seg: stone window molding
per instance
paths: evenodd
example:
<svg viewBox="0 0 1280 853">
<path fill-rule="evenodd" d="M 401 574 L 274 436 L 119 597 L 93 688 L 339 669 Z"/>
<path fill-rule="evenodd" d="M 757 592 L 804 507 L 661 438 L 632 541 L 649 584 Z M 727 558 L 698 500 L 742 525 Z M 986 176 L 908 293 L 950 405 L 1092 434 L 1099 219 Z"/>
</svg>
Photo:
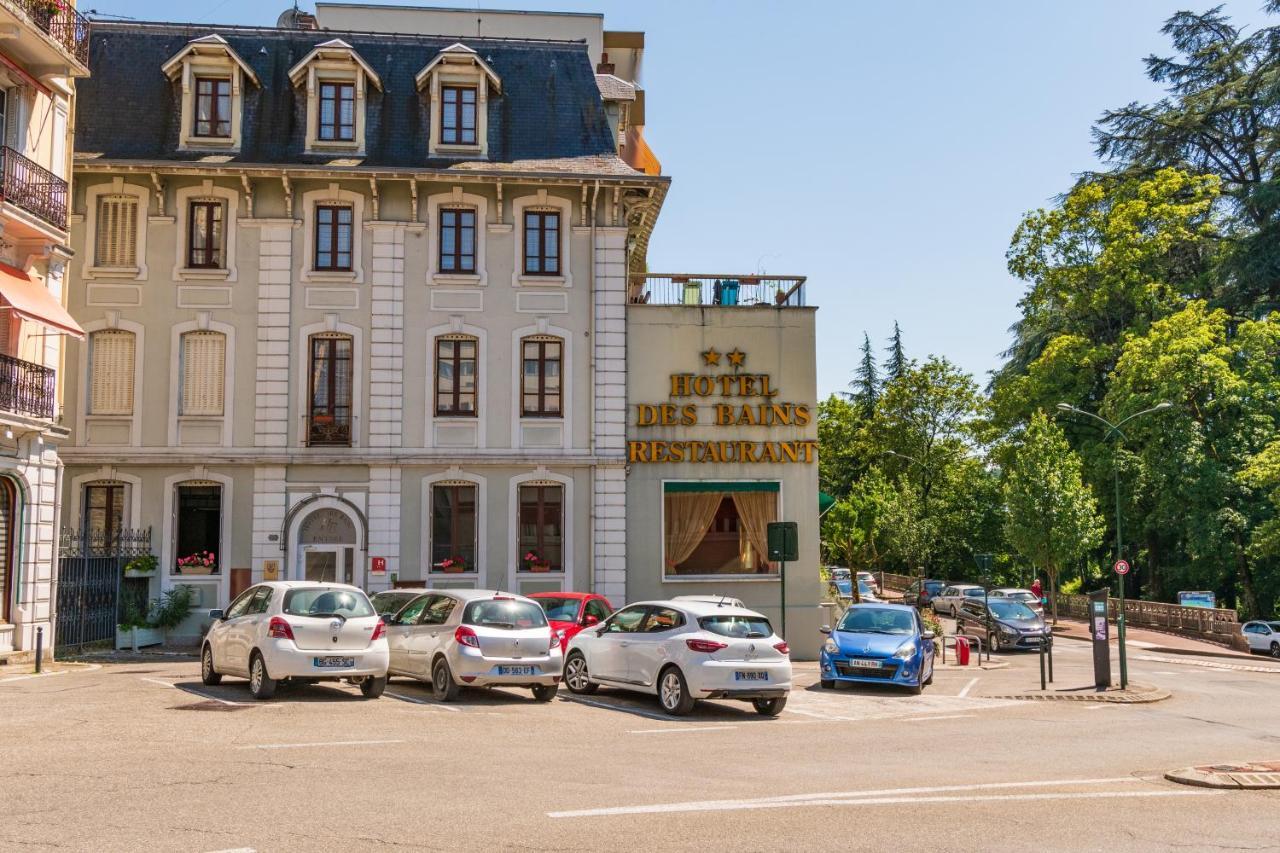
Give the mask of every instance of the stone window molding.
<svg viewBox="0 0 1280 853">
<path fill-rule="evenodd" d="M 453 157 L 486 159 L 488 155 L 488 133 L 487 118 L 489 92 L 501 94 L 501 81 L 497 74 L 476 51 L 459 42 L 445 48 L 415 76 L 418 91 L 425 91 L 428 102 L 428 157 Z M 472 145 L 440 142 L 443 113 L 441 88 L 446 85 L 475 88 L 476 92 L 476 142 Z"/>
<path fill-rule="evenodd" d="M 483 328 L 462 323 L 460 316 L 454 316 L 451 322 L 426 329 L 421 335 L 425 339 L 426 387 L 426 403 L 424 417 L 423 447 L 434 447 L 435 422 L 463 423 L 473 424 L 476 431 L 476 448 L 486 447 L 487 423 L 489 419 L 489 409 L 486 390 L 489 371 L 487 331 Z M 435 410 L 436 396 L 436 339 L 444 335 L 464 335 L 474 338 L 477 343 L 476 372 L 476 416 L 457 416 L 437 415 Z"/>
<path fill-rule="evenodd" d="M 78 368 L 81 386 L 78 392 L 76 431 L 79 441 L 84 442 L 87 425 L 96 422 L 128 423 L 130 434 L 129 447 L 141 447 L 142 431 L 142 415 L 144 407 L 143 380 L 145 357 L 145 325 L 120 319 L 117 311 L 108 311 L 105 319 L 82 323 L 86 336 L 84 340 L 78 342 Z M 93 332 L 115 329 L 131 332 L 134 336 L 133 410 L 132 415 L 93 415 L 88 412 L 91 395 L 90 352 Z"/>
<path fill-rule="evenodd" d="M 358 326 L 340 322 L 336 313 L 328 313 L 321 322 L 302 326 L 297 329 L 297 339 L 295 343 L 294 391 L 297 426 L 294 447 L 310 450 L 308 438 L 308 414 L 310 410 L 310 398 L 311 340 L 314 335 L 329 333 L 337 333 L 351 337 L 352 353 L 351 425 L 351 450 L 361 446 L 362 434 L 362 417 L 368 410 L 364 397 L 364 386 L 367 368 L 363 344 L 363 330 Z M 314 452 L 337 452 L 349 448 L 321 446 L 314 448 Z"/>
<path fill-rule="evenodd" d="M 340 39 L 332 39 L 318 45 L 306 56 L 289 70 L 288 75 L 293 87 L 304 87 L 306 110 L 306 152 L 334 152 L 361 154 L 365 152 L 367 94 L 369 87 L 382 91 L 382 81 L 372 67 L 346 42 Z M 320 87 L 321 83 L 336 83 L 351 84 L 354 88 L 355 127 L 353 140 L 320 140 L 319 135 L 320 101 Z"/>
<path fill-rule="evenodd" d="M 511 332 L 511 387 L 510 395 L 512 448 L 520 448 L 524 446 L 522 435 L 524 425 L 560 424 L 562 433 L 561 447 L 566 450 L 572 448 L 572 414 L 574 410 L 573 392 L 575 373 L 573 357 L 575 333 L 565 328 L 549 325 L 545 318 L 540 318 L 536 324 L 517 328 Z M 557 417 L 522 417 L 523 367 L 523 339 L 534 336 L 555 336 L 563 342 L 561 370 L 561 415 Z"/>
<path fill-rule="evenodd" d="M 123 527 L 127 529 L 138 524 L 141 517 L 142 487 L 142 479 L 138 476 L 118 471 L 114 466 L 104 465 L 98 469 L 72 478 L 69 494 L 73 497 L 64 507 L 67 521 L 65 526 L 72 530 L 78 531 L 83 530 L 85 486 L 108 483 L 119 483 L 125 486 L 125 509 L 123 521 Z"/>
<path fill-rule="evenodd" d="M 434 285 L 465 285 L 488 286 L 487 268 L 486 237 L 488 218 L 488 200 L 481 195 L 464 192 L 462 187 L 456 185 L 450 192 L 433 194 L 427 197 L 428 247 L 428 283 Z M 476 215 L 475 242 L 475 274 L 454 273 L 442 273 L 439 268 L 440 212 L 441 208 L 469 208 L 474 210 Z"/>
<path fill-rule="evenodd" d="M 519 489 L 521 485 L 560 485 L 562 489 L 562 571 L 525 575 L 526 579 L 553 579 L 561 581 L 563 589 L 574 589 L 574 554 L 575 550 L 574 527 L 575 506 L 574 499 L 574 482 L 571 477 L 552 472 L 545 468 L 540 467 L 534 471 L 512 477 L 509 483 L 508 498 L 508 546 L 507 589 L 519 591 L 517 564 L 520 558 L 518 517 L 519 509 Z"/>
<path fill-rule="evenodd" d="M 512 214 L 515 231 L 513 243 L 513 262 L 512 283 L 513 287 L 568 288 L 573 284 L 571 243 L 572 237 L 572 202 L 568 199 L 552 195 L 545 189 L 533 194 L 516 197 L 512 202 Z M 558 211 L 560 215 L 560 253 L 559 257 L 561 270 L 559 275 L 525 275 L 524 270 L 524 214 L 526 210 Z"/>
<path fill-rule="evenodd" d="M 233 556 L 228 551 L 230 526 L 232 518 L 234 480 L 230 477 L 208 471 L 202 466 L 198 466 L 186 472 L 166 477 L 163 484 L 162 537 L 159 550 L 161 585 L 162 592 L 180 584 L 188 583 L 195 584 L 216 585 L 219 591 L 218 601 L 227 601 Z M 173 573 L 177 557 L 177 529 L 176 524 L 178 487 L 185 484 L 215 484 L 221 487 L 220 504 L 220 521 L 218 561 L 219 571 L 216 575 L 183 575 Z"/>
<path fill-rule="evenodd" d="M 168 419 L 168 443 L 170 447 L 180 447 L 179 434 L 180 422 L 221 423 L 221 447 L 232 447 L 232 426 L 234 422 L 236 330 L 233 325 L 213 321 L 208 312 L 200 312 L 195 320 L 174 325 L 171 330 Z M 182 395 L 183 368 L 181 354 L 183 334 L 195 331 L 210 331 L 222 334 L 225 339 L 225 360 L 223 370 L 223 415 L 180 415 L 180 403 Z"/>
<path fill-rule="evenodd" d="M 363 194 L 341 188 L 338 183 L 330 183 L 327 188 L 308 191 L 302 194 L 303 210 L 303 258 L 301 280 L 306 283 L 363 283 L 364 275 L 362 256 L 365 198 Z M 325 205 L 346 205 L 352 207 L 352 269 L 339 271 L 315 270 L 315 249 L 316 207 Z"/>
<path fill-rule="evenodd" d="M 82 273 L 83 278 L 87 280 L 101 279 L 146 280 L 148 275 L 146 260 L 147 228 L 151 192 L 149 188 L 138 184 L 126 183 L 122 177 L 116 177 L 110 181 L 89 186 L 85 192 L 85 241 L 87 248 Z M 102 200 L 113 196 L 130 197 L 136 202 L 134 230 L 134 251 L 135 265 L 127 267 L 101 266 L 96 265 L 97 252 L 98 222 Z"/>
<path fill-rule="evenodd" d="M 176 218 L 175 261 L 172 274 L 175 281 L 199 280 L 219 280 L 229 282 L 237 282 L 237 259 L 236 246 L 238 223 L 239 192 L 231 188 L 218 186 L 211 180 L 204 180 L 201 184 L 180 188 L 175 191 Z M 190 232 L 190 202 L 215 200 L 223 202 L 223 264 L 221 268 L 188 268 Z"/>
<path fill-rule="evenodd" d="M 475 563 L 464 572 L 442 577 L 473 578 L 479 578 L 481 566 L 488 566 L 487 505 L 487 478 L 454 466 L 446 470 L 425 476 L 422 481 L 422 522 L 420 540 L 420 559 L 423 580 L 427 581 L 432 577 L 430 564 L 432 540 L 431 535 L 432 488 L 436 485 L 473 485 L 476 489 L 476 532 L 477 538 Z"/>
<path fill-rule="evenodd" d="M 233 153 L 240 151 L 242 138 L 243 96 L 246 85 L 261 86 L 260 81 L 251 67 L 230 46 L 225 39 L 214 33 L 191 41 L 163 65 L 161 69 L 169 79 L 180 81 L 181 101 L 179 151 L 215 151 Z M 198 136 L 195 132 L 197 77 L 230 80 L 230 133 L 224 136 Z"/>
</svg>

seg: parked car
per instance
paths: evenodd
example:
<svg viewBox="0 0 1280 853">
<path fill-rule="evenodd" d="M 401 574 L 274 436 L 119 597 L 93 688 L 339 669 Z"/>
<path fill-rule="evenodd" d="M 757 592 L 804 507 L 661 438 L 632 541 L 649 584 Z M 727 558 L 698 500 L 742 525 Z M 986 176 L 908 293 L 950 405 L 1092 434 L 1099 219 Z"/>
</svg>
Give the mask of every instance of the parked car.
<svg viewBox="0 0 1280 853">
<path fill-rule="evenodd" d="M 833 581 L 838 597 L 843 600 L 851 600 L 853 596 L 853 585 L 855 581 L 848 577 L 840 578 L 836 577 Z M 864 601 L 874 601 L 879 600 L 876 593 L 868 582 L 859 577 L 857 580 L 859 600 Z"/>
<path fill-rule="evenodd" d="M 957 633 L 976 635 L 994 652 L 1013 649 L 1038 649 L 1045 640 L 1051 637 L 1051 632 L 1044 619 L 1023 603 L 1005 599 L 989 600 L 987 604 L 979 600 L 965 600 L 961 605 L 957 617 Z"/>
<path fill-rule="evenodd" d="M 688 595 L 675 596 L 671 601 L 694 602 L 699 602 L 727 606 L 725 607 L 745 608 L 745 605 L 741 599 L 717 594 L 690 594 Z"/>
<path fill-rule="evenodd" d="M 560 638 L 562 650 L 567 647 L 567 643 L 583 629 L 601 623 L 613 612 L 613 608 L 606 597 L 592 593 L 570 592 L 538 592 L 529 596 L 543 608 L 553 630 L 557 632 Z"/>
<path fill-rule="evenodd" d="M 982 599 L 987 593 L 982 586 L 963 584 L 947 586 L 934 596 L 930 603 L 935 613 L 956 616 L 960 605 L 965 599 Z"/>
<path fill-rule="evenodd" d="M 536 701 L 549 702 L 557 693 L 563 661 L 559 634 L 553 631 L 541 606 L 533 599 L 509 593 L 486 590 L 451 589 L 430 591 L 418 596 L 388 621 L 389 673 L 429 681 L 437 701 L 455 701 L 463 686 L 530 688 Z"/>
<path fill-rule="evenodd" d="M 385 618 L 393 616 L 411 600 L 428 591 L 422 587 L 415 589 L 402 589 L 388 590 L 377 593 L 370 597 L 370 602 L 379 616 Z"/>
<path fill-rule="evenodd" d="M 946 586 L 945 582 L 934 579 L 912 580 L 903 594 L 903 603 L 919 607 L 923 607 L 929 605 L 934 597 L 940 593 Z"/>
<path fill-rule="evenodd" d="M 1044 602 L 1029 590 L 1021 588 L 999 588 L 990 591 L 989 598 L 1006 598 L 1021 602 L 1042 617 L 1044 616 Z"/>
<path fill-rule="evenodd" d="M 1280 658 L 1280 621 L 1249 621 L 1242 626 L 1242 632 L 1251 653 L 1267 653 L 1276 658 Z"/>
<path fill-rule="evenodd" d="M 569 644 L 565 661 L 564 681 L 574 694 L 591 694 L 603 685 L 657 696 L 664 711 L 671 715 L 687 715 L 701 699 L 726 699 L 750 701 L 759 714 L 775 717 L 784 708 L 791 688 L 792 670 L 787 643 L 777 636 L 765 616 L 742 607 L 685 599 L 636 603 L 617 611 L 603 625 L 581 631 Z"/>
<path fill-rule="evenodd" d="M 835 628 L 823 626 L 821 631 L 828 636 L 820 652 L 820 686 L 827 689 L 835 688 L 837 682 L 866 682 L 901 685 L 918 694 L 932 682 L 935 650 L 935 634 L 924 627 L 918 612 L 913 606 L 881 603 L 852 604 Z"/>
<path fill-rule="evenodd" d="M 877 597 L 881 594 L 881 588 L 879 583 L 871 571 L 858 571 L 857 575 L 858 579 L 867 583 Z"/>
<path fill-rule="evenodd" d="M 384 625 L 363 590 L 350 585 L 309 581 L 263 582 L 244 591 L 224 610 L 208 611 L 212 624 L 201 646 L 201 674 L 204 685 L 218 685 L 225 674 L 249 678 L 250 693 L 256 699 L 270 699 L 281 681 L 357 680 L 365 697 L 380 697 L 387 682 L 389 654 Z"/>
</svg>

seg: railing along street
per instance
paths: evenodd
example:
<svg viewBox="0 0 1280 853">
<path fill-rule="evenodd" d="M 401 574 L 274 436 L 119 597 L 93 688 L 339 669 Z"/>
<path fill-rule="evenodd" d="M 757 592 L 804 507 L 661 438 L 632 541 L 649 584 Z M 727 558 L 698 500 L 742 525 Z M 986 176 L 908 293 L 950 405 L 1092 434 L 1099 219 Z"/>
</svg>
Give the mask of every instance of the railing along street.
<svg viewBox="0 0 1280 853">
<path fill-rule="evenodd" d="M 56 382 L 54 369 L 28 362 L 6 355 L 0 355 L 0 411 L 48 419 L 54 418 Z"/>
<path fill-rule="evenodd" d="M 805 305 L 805 277 L 727 274 L 638 274 L 631 277 L 629 300 L 632 304 L 703 306 L 750 306 L 801 307 Z"/>
<path fill-rule="evenodd" d="M 90 24 L 88 20 L 72 6 L 64 0 L 10 0 L 24 11 L 36 27 L 45 32 L 69 54 L 82 65 L 88 66 Z"/>
<path fill-rule="evenodd" d="M 0 147 L 0 199 L 23 209 L 62 231 L 67 229 L 67 182 L 43 167 L 9 147 Z"/>
</svg>

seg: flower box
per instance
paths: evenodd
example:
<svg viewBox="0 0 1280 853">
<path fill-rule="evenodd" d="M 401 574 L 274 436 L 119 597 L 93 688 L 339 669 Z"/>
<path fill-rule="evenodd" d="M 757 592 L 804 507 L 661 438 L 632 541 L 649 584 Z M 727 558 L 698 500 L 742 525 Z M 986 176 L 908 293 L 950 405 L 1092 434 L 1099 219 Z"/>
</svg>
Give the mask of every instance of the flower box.
<svg viewBox="0 0 1280 853">
<path fill-rule="evenodd" d="M 465 572 L 465 567 L 460 565 L 454 564 L 455 565 L 443 566 L 439 570 L 445 573 L 461 573 Z"/>
<path fill-rule="evenodd" d="M 162 629 L 154 628 L 140 628 L 122 629 L 118 627 L 116 633 L 116 640 L 115 649 L 120 650 L 129 649 L 134 650 L 147 646 L 161 645 L 164 640 L 164 633 Z"/>
</svg>

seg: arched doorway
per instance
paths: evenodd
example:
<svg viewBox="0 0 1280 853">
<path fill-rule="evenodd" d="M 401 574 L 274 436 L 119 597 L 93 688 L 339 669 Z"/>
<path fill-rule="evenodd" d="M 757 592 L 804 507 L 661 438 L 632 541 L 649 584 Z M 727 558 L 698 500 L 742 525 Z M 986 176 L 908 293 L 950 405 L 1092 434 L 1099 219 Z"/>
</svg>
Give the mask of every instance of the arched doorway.
<svg viewBox="0 0 1280 853">
<path fill-rule="evenodd" d="M 348 515 L 335 508 L 324 507 L 315 509 L 303 518 L 298 528 L 298 563 L 297 577 L 304 580 L 336 582 L 358 585 L 363 581 L 361 567 L 357 565 L 357 550 L 358 540 L 356 526 Z"/>
<path fill-rule="evenodd" d="M 12 621 L 11 604 L 14 598 L 15 573 L 14 568 L 14 554 L 16 550 L 17 528 L 16 522 L 19 508 L 16 491 L 12 481 L 7 477 L 0 477 L 0 624 Z"/>
</svg>

